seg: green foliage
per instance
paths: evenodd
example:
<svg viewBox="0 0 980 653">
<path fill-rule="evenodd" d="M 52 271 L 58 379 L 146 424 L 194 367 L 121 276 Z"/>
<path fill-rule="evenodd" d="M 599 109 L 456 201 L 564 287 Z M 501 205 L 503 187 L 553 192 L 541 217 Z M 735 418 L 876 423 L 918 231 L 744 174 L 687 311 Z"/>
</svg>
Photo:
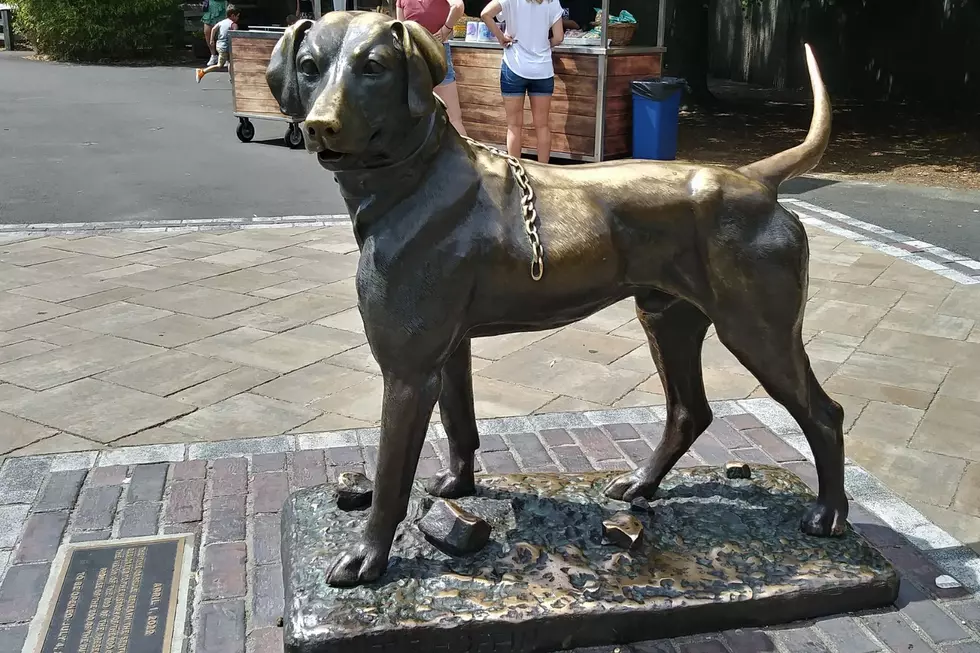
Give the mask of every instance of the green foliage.
<svg viewBox="0 0 980 653">
<path fill-rule="evenodd" d="M 179 0 L 17 0 L 20 24 L 38 53 L 64 60 L 95 61 L 127 59 L 152 56 L 182 41 L 182 12 Z"/>
</svg>

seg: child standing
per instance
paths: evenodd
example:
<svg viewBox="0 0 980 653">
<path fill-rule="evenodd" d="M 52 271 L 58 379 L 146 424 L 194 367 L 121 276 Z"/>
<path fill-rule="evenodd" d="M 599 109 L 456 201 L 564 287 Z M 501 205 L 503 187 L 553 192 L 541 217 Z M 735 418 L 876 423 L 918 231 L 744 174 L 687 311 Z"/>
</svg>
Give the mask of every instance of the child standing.
<svg viewBox="0 0 980 653">
<path fill-rule="evenodd" d="M 240 11 L 233 5 L 228 5 L 226 11 L 226 18 L 217 23 L 213 28 L 211 37 L 217 56 L 216 65 L 211 65 L 204 69 L 196 69 L 196 77 L 198 84 L 207 73 L 227 70 L 229 41 L 229 32 L 237 28 L 237 22 L 240 17 Z"/>
<path fill-rule="evenodd" d="M 226 16 L 227 0 L 208 0 L 202 18 L 204 37 L 210 51 L 211 55 L 207 65 L 212 66 L 217 64 L 218 58 L 212 37 L 213 27 Z"/>
</svg>

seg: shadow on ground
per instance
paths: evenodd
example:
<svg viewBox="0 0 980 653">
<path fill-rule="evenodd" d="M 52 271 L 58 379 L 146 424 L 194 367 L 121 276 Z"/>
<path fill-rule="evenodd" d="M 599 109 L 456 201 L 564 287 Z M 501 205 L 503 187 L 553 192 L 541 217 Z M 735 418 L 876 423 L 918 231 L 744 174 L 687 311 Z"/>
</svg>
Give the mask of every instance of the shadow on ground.
<svg viewBox="0 0 980 653">
<path fill-rule="evenodd" d="M 980 121 L 976 112 L 969 115 L 938 112 L 920 107 L 832 98 L 834 109 L 833 133 L 830 145 L 816 172 L 844 176 L 858 176 L 872 180 L 959 188 L 980 189 Z M 720 102 L 715 108 L 690 107 L 680 115 L 678 159 L 735 166 L 746 164 L 800 143 L 805 136 L 810 122 L 812 107 L 809 89 L 797 91 L 773 91 L 730 82 L 712 82 L 712 90 Z"/>
</svg>

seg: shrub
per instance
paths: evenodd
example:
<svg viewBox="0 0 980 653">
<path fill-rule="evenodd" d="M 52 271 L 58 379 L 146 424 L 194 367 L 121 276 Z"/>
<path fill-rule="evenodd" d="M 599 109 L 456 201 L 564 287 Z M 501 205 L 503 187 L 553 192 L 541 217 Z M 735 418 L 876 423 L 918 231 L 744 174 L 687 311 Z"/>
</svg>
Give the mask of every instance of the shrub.
<svg viewBox="0 0 980 653">
<path fill-rule="evenodd" d="M 19 24 L 38 53 L 65 60 L 88 61 L 113 60 L 151 56 L 182 41 L 182 14 L 179 0 L 17 0 Z"/>
</svg>

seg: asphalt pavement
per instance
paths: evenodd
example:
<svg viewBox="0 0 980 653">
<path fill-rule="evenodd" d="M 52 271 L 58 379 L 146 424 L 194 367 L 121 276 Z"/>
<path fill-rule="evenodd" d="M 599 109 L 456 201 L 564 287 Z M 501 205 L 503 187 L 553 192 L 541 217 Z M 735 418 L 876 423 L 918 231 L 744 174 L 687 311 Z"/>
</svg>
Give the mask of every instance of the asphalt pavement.
<svg viewBox="0 0 980 653">
<path fill-rule="evenodd" d="M 229 78 L 225 73 L 210 75 L 198 86 L 191 67 L 112 67 L 43 63 L 27 59 L 24 52 L 1 53 L 0 63 L 0 223 L 73 222 L 336 214 L 347 212 L 333 181 L 306 152 L 289 150 L 281 140 L 287 126 L 283 122 L 257 121 L 254 142 L 243 145 L 236 137 Z M 783 193 L 980 259 L 980 193 L 909 186 L 834 181 L 809 177 L 785 184 Z"/>
<path fill-rule="evenodd" d="M 846 181 L 842 182 L 820 178 L 808 177 L 787 182 L 781 190 L 781 194 L 802 199 L 813 204 L 863 220 L 976 259 L 980 258 L 980 192 L 919 186 Z"/>
<path fill-rule="evenodd" d="M 305 151 L 289 150 L 283 142 L 286 122 L 254 121 L 256 133 L 254 142 L 243 145 L 235 135 L 238 119 L 233 116 L 229 76 L 222 73 L 211 74 L 198 85 L 191 67 L 118 67 L 54 64 L 28 60 L 22 52 L 0 54 L 0 223 L 70 222 L 331 214 L 347 212 L 332 180 Z"/>
</svg>

